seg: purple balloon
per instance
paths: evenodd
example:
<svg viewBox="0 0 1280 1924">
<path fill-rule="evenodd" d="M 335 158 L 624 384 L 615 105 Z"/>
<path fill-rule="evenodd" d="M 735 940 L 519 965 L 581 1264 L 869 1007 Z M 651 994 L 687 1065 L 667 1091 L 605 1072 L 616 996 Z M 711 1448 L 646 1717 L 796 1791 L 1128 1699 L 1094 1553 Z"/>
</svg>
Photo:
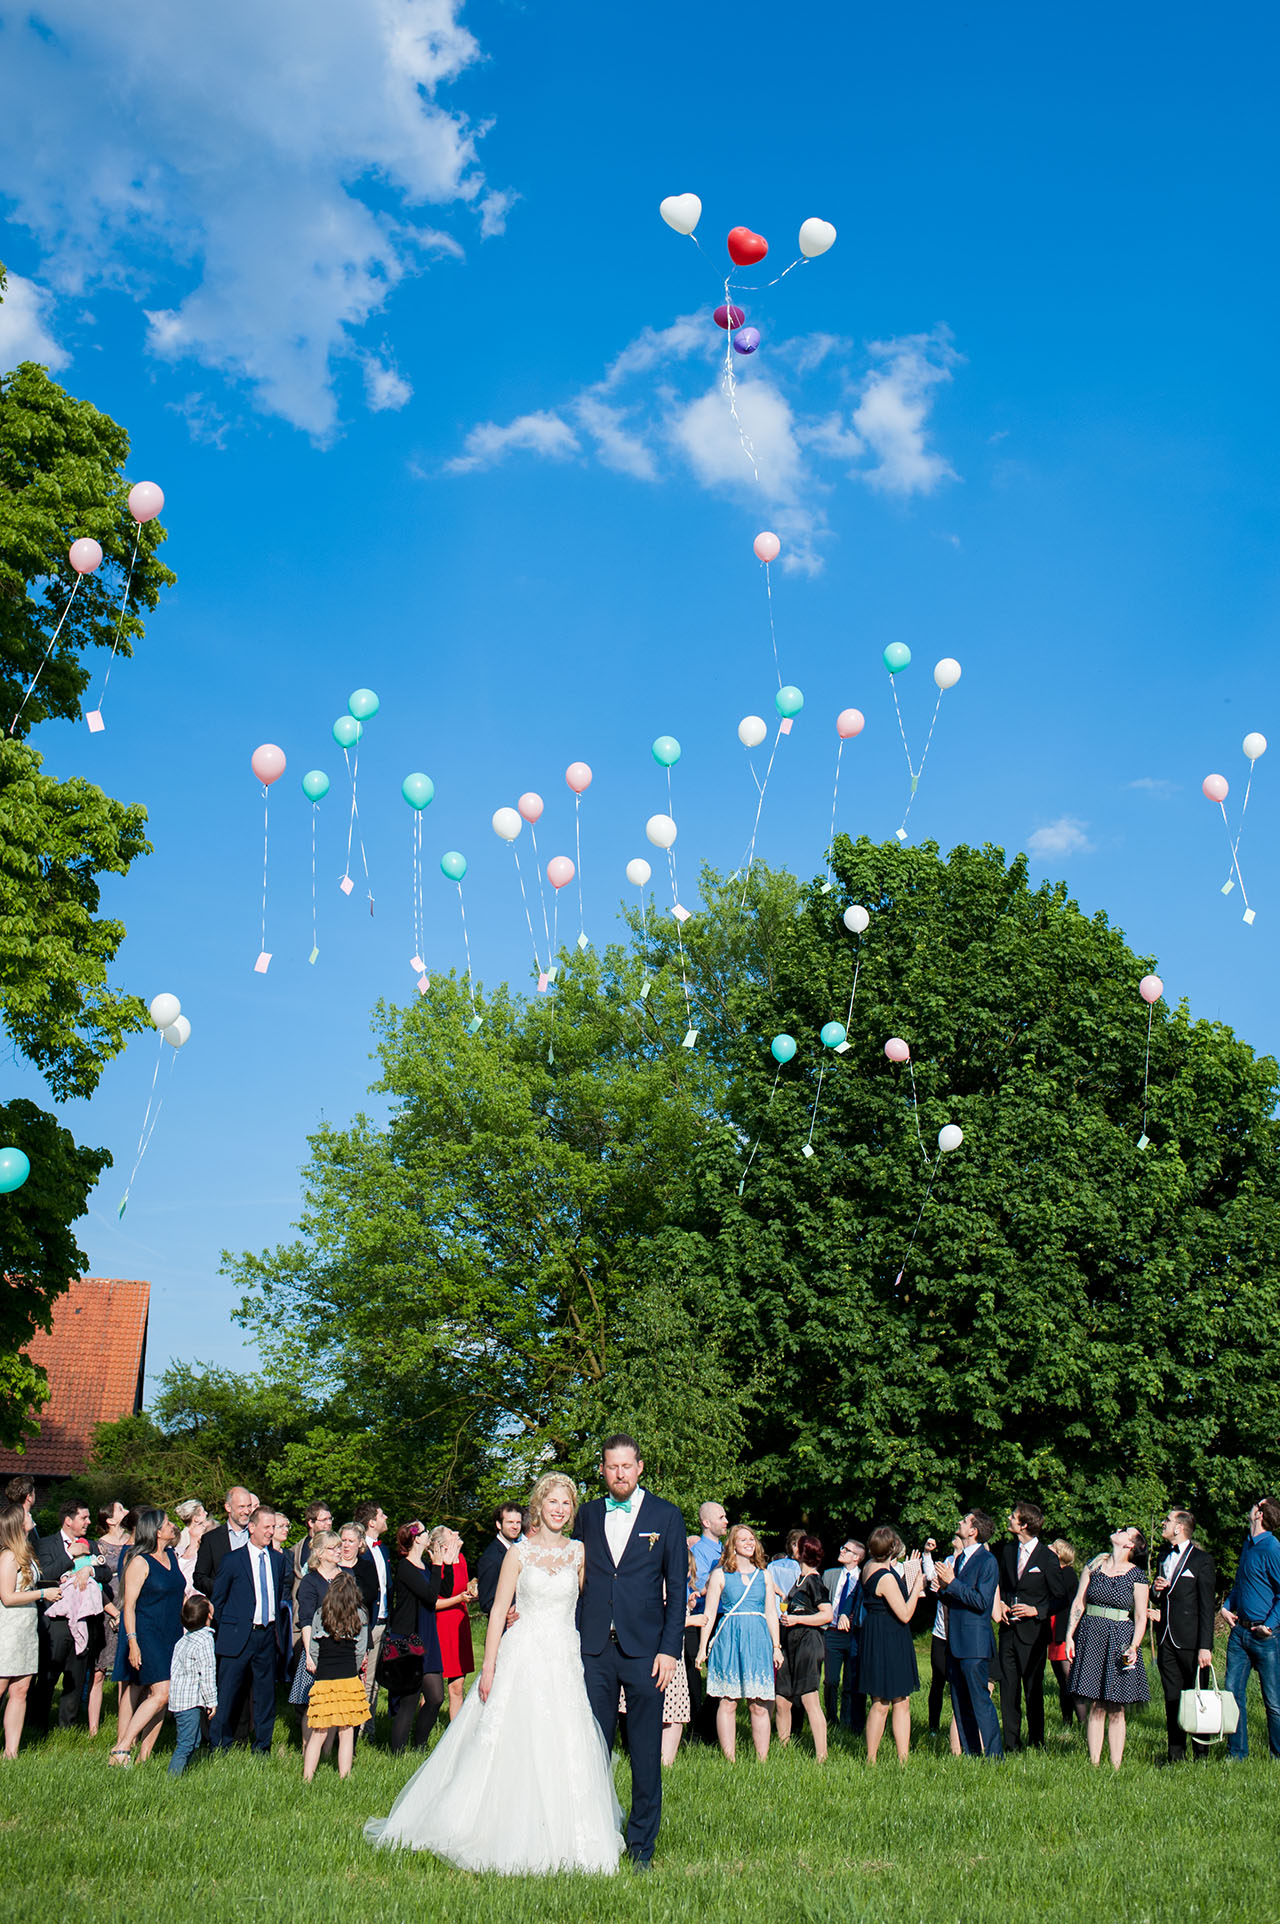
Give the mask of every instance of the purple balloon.
<svg viewBox="0 0 1280 1924">
<path fill-rule="evenodd" d="M 759 330 L 753 327 L 742 327 L 732 335 L 732 345 L 734 350 L 740 354 L 747 355 L 754 353 L 758 348 L 760 341 Z"/>
<path fill-rule="evenodd" d="M 745 311 L 735 305 L 722 305 L 714 310 L 714 320 L 719 327 L 726 330 L 730 328 L 740 329 L 746 318 Z"/>
</svg>

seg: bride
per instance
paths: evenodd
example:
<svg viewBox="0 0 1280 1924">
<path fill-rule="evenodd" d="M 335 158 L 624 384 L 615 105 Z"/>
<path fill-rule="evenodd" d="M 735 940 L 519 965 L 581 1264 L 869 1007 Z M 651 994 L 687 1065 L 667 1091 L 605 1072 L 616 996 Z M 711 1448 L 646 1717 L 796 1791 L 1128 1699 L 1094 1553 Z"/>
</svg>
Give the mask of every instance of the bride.
<svg viewBox="0 0 1280 1924">
<path fill-rule="evenodd" d="M 577 1508 L 577 1491 L 568 1476 L 553 1472 L 538 1481 L 530 1502 L 531 1531 L 504 1559 L 488 1629 L 480 1678 L 442 1739 L 399 1795 L 387 1819 L 369 1821 L 364 1834 L 374 1845 L 428 1850 L 466 1870 L 529 1873 L 575 1870 L 614 1873 L 623 1846 L 620 1805 L 615 1797 L 609 1754 L 587 1699 L 575 1615 L 583 1574 L 583 1545 L 566 1538 Z M 504 1636 L 503 1628 L 513 1601 L 519 1616 Z"/>
</svg>

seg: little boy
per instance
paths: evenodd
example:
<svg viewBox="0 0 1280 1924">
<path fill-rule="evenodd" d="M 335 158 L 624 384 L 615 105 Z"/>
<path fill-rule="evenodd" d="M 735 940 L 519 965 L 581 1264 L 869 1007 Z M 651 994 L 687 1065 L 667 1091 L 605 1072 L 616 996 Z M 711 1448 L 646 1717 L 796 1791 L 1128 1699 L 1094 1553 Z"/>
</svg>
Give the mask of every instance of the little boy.
<svg viewBox="0 0 1280 1924">
<path fill-rule="evenodd" d="M 202 1741 L 204 1711 L 213 1712 L 217 1706 L 216 1669 L 213 1631 L 208 1627 L 214 1611 L 208 1598 L 197 1592 L 185 1598 L 181 1611 L 184 1633 L 174 1651 L 171 1669 L 169 1707 L 176 1719 L 177 1739 L 168 1773 L 179 1776 Z"/>
</svg>

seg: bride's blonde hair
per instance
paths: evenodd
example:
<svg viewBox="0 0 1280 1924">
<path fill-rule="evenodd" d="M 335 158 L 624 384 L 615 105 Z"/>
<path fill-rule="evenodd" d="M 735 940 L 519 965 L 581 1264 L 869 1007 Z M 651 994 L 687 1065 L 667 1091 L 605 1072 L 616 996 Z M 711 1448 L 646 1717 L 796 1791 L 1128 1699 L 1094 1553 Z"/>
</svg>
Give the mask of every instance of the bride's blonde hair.
<svg viewBox="0 0 1280 1924">
<path fill-rule="evenodd" d="M 567 1495 L 571 1505 L 571 1513 L 568 1522 L 571 1528 L 575 1517 L 579 1501 L 576 1485 L 565 1473 L 551 1472 L 541 1478 L 535 1486 L 529 1501 L 530 1532 L 540 1529 L 542 1521 L 542 1504 L 553 1490 L 563 1490 Z"/>
</svg>

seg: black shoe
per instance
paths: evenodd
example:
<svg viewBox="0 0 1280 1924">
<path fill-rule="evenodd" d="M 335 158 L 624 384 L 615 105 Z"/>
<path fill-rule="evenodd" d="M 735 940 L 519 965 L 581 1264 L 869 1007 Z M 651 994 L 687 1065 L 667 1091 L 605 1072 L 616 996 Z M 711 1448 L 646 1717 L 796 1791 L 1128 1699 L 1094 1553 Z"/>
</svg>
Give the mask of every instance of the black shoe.
<svg viewBox="0 0 1280 1924">
<path fill-rule="evenodd" d="M 652 1867 L 652 1858 L 629 1849 L 627 1854 L 632 1870 L 637 1873 L 648 1873 Z"/>
</svg>

